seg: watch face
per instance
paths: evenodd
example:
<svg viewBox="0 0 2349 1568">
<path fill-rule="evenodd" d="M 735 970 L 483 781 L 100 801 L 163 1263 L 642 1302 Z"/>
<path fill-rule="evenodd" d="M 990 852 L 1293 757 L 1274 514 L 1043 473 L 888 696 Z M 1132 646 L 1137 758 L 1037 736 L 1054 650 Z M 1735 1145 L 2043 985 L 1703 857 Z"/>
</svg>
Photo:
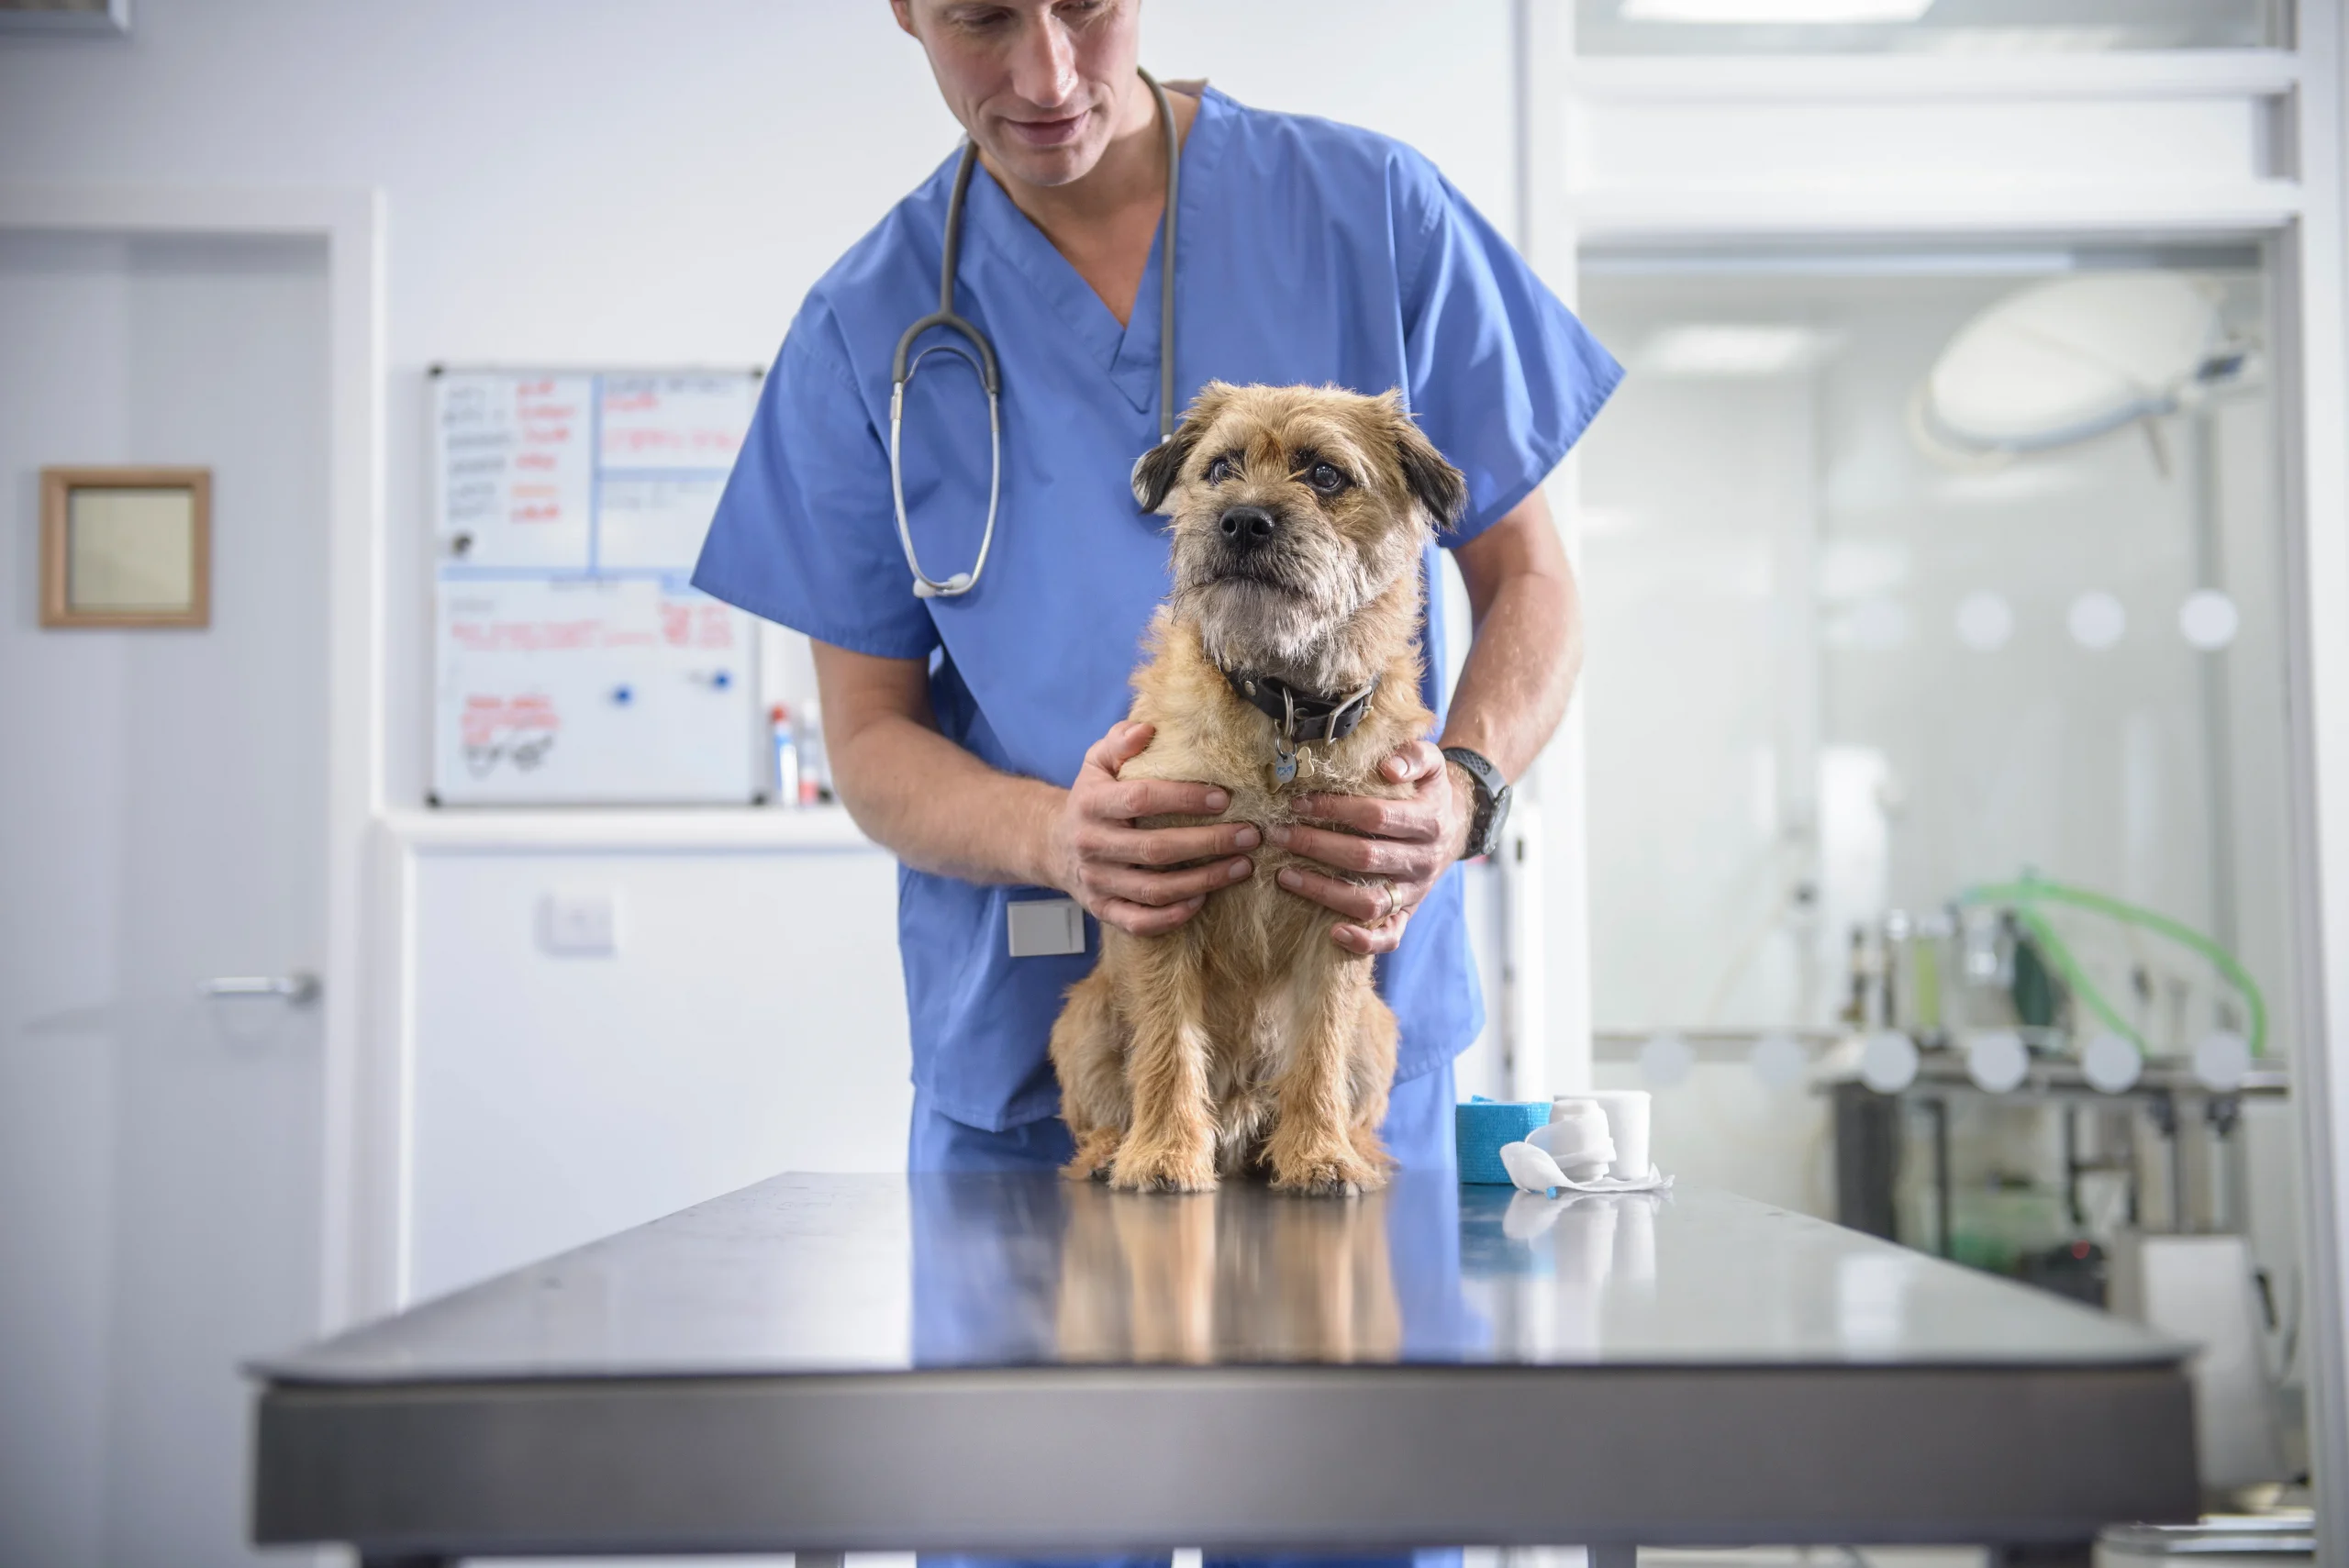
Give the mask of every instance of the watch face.
<svg viewBox="0 0 2349 1568">
<path fill-rule="evenodd" d="M 1488 817 L 1476 837 L 1478 840 L 1471 853 L 1487 855 L 1497 851 L 1500 845 L 1502 829 L 1508 817 L 1511 803 L 1511 790 L 1505 787 L 1493 797 Z"/>
</svg>

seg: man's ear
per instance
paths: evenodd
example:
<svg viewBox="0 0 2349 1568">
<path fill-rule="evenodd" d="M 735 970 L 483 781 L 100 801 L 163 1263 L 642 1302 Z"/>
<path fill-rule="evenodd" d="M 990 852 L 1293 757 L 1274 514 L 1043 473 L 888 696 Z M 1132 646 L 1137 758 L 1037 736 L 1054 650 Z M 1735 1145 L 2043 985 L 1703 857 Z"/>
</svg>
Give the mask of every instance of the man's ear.
<svg viewBox="0 0 2349 1568">
<path fill-rule="evenodd" d="M 1235 389 L 1226 383 L 1211 382 L 1205 386 L 1186 410 L 1173 435 L 1144 453 L 1136 462 L 1131 473 L 1131 485 L 1137 502 L 1145 512 L 1157 512 L 1179 477 L 1183 467 Z"/>
<path fill-rule="evenodd" d="M 1443 458 L 1405 409 L 1399 392 L 1390 392 L 1386 399 L 1394 421 L 1394 435 L 1400 468 L 1408 491 L 1423 506 L 1435 528 L 1442 531 L 1457 525 L 1468 501 L 1464 476 Z"/>
</svg>

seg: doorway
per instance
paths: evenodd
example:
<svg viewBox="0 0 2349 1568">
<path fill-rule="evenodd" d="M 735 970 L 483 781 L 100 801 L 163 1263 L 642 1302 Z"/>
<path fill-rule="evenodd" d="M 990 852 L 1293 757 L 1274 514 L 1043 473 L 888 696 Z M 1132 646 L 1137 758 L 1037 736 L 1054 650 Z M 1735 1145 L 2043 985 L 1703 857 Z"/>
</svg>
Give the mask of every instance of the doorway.
<svg viewBox="0 0 2349 1568">
<path fill-rule="evenodd" d="M 0 475 L 11 517 L 0 576 L 0 856 L 9 888 L 0 911 L 0 1560 L 62 1564 L 244 1563 L 248 1401 L 238 1362 L 317 1331 L 323 1262 L 324 1029 L 318 1003 L 282 994 L 206 995 L 212 980 L 314 975 L 328 966 L 330 302 L 328 242 L 312 238 L 0 232 Z M 109 462 L 203 465 L 213 475 L 212 619 L 202 630 L 39 630 L 34 519 L 42 465 Z"/>
</svg>

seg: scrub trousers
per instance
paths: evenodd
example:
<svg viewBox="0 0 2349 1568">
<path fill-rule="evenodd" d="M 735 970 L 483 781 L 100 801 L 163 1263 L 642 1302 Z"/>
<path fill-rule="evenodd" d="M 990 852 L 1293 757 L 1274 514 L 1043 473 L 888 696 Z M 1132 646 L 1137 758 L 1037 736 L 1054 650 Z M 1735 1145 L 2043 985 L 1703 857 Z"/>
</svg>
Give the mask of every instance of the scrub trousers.
<svg viewBox="0 0 2349 1568">
<path fill-rule="evenodd" d="M 912 1114 L 907 1163 L 912 1172 L 1001 1172 L 1053 1171 L 1074 1155 L 1074 1144 L 1065 1124 L 1055 1116 L 996 1132 L 960 1123 L 936 1110 L 918 1088 Z M 1433 1070 L 1394 1084 L 1381 1135 L 1386 1148 L 1407 1170 L 1456 1171 L 1454 1141 L 1454 1080 L 1450 1062 Z M 1349 1554 L 1296 1554 L 1269 1558 L 1205 1557 L 1201 1568 L 1460 1568 L 1461 1551 L 1453 1547 L 1365 1557 Z M 1167 1568 L 1170 1557 L 1082 1558 L 1016 1560 L 927 1553 L 919 1555 L 920 1568 Z"/>
</svg>

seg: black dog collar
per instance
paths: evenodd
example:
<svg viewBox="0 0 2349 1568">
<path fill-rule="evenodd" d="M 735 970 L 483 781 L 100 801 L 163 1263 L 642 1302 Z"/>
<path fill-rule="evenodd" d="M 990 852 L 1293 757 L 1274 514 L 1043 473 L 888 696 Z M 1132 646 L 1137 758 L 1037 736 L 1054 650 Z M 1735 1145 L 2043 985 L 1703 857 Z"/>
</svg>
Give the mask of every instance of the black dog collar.
<svg viewBox="0 0 2349 1568">
<path fill-rule="evenodd" d="M 1225 670 L 1226 680 L 1235 694 L 1270 717 L 1275 730 L 1276 775 L 1282 784 L 1293 779 L 1296 770 L 1296 749 L 1299 744 L 1341 740 L 1353 732 L 1366 715 L 1380 681 L 1375 678 L 1360 691 L 1335 696 L 1301 691 L 1279 677 Z"/>
</svg>

